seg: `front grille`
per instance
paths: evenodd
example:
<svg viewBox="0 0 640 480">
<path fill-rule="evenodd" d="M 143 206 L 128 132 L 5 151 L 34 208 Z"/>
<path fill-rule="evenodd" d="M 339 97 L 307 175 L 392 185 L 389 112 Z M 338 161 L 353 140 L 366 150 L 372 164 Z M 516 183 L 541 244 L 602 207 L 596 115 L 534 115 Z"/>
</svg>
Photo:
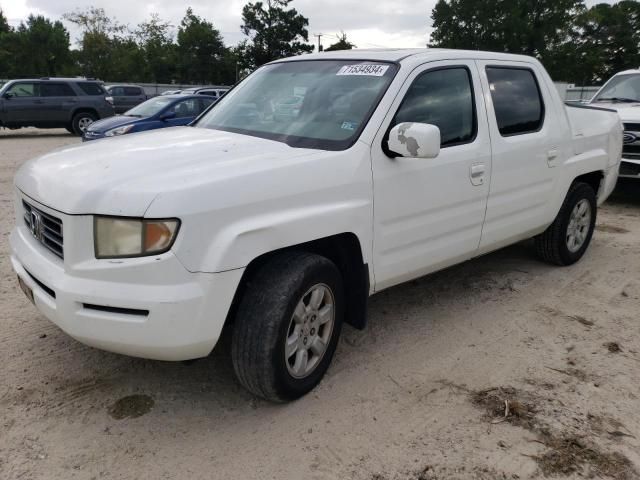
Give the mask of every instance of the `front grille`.
<svg viewBox="0 0 640 480">
<path fill-rule="evenodd" d="M 624 123 L 625 138 L 625 142 L 623 146 L 622 157 L 635 160 L 640 160 L 640 123 Z M 630 137 L 630 140 L 627 140 L 626 136 Z"/>
<path fill-rule="evenodd" d="M 62 221 L 58 218 L 40 210 L 23 201 L 23 206 L 25 211 L 24 216 L 25 223 L 31 232 L 33 236 L 49 250 L 60 258 L 64 259 L 63 244 L 63 226 Z"/>
<path fill-rule="evenodd" d="M 636 164 L 625 162 L 623 161 L 620 166 L 619 174 L 621 175 L 636 176 L 640 175 L 640 164 Z"/>
</svg>

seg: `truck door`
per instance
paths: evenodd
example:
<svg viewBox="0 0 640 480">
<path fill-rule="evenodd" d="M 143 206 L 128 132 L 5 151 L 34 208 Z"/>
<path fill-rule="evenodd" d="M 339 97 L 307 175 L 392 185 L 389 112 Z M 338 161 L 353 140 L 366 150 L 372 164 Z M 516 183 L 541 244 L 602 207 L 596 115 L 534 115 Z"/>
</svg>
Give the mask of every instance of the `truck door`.
<svg viewBox="0 0 640 480">
<path fill-rule="evenodd" d="M 372 144 L 372 157 L 374 196 L 374 263 L 376 290 L 429 273 L 472 257 L 478 251 L 487 200 L 491 167 L 491 147 L 478 72 L 473 61 L 443 61 L 428 63 L 414 70 L 402 86 Z M 385 154 L 384 147 L 388 130 L 401 122 L 429 123 L 439 127 L 441 134 L 441 150 L 438 158 L 428 159 L 399 157 L 391 158 Z"/>
<path fill-rule="evenodd" d="M 549 215 L 549 208 L 554 199 L 556 168 L 565 153 L 562 149 L 567 142 L 561 138 L 564 131 L 550 91 L 540 68 L 535 63 L 496 61 L 477 61 L 487 107 L 487 115 L 492 142 L 493 164 L 489 197 L 480 250 L 480 254 L 534 235 L 555 215 Z"/>
<path fill-rule="evenodd" d="M 50 124 L 59 125 L 70 120 L 70 114 L 76 101 L 76 94 L 73 90 L 67 83 L 47 82 L 43 82 L 40 86 L 41 108 L 41 122 L 44 124 Z"/>
<path fill-rule="evenodd" d="M 40 86 L 40 82 L 19 81 L 10 86 L 5 93 L 4 105 L 6 118 L 6 123 L 21 126 L 33 126 L 40 122 L 43 102 L 39 95 Z"/>
</svg>

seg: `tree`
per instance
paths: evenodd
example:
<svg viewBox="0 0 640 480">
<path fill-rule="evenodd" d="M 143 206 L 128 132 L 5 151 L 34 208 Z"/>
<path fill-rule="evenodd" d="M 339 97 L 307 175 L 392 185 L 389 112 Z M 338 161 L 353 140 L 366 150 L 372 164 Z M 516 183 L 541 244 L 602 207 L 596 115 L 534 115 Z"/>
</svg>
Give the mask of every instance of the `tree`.
<svg viewBox="0 0 640 480">
<path fill-rule="evenodd" d="M 172 81 L 175 62 L 175 52 L 171 30 L 171 23 L 161 20 L 160 15 L 153 13 L 148 21 L 140 23 L 135 32 L 139 47 L 143 53 L 146 77 L 154 82 L 165 83 Z"/>
<path fill-rule="evenodd" d="M 67 68 L 71 60 L 69 48 L 69 34 L 60 21 L 53 22 L 42 16 L 29 15 L 27 21 L 22 23 L 14 30 L 10 29 L 0 34 L 0 58 L 0 64 L 6 64 L 6 74 L 11 77 L 20 76 L 55 76 Z"/>
<path fill-rule="evenodd" d="M 2 10 L 0 8 L 0 79 L 5 79 L 9 77 L 9 71 L 11 63 L 11 53 L 9 49 L 10 42 L 7 40 L 12 30 L 8 23 L 6 18 L 4 15 Z"/>
<path fill-rule="evenodd" d="M 431 37 L 431 46 L 450 48 L 477 49 L 525 54 L 539 58 L 547 67 L 552 75 L 558 66 L 551 60 L 557 60 L 555 53 L 570 38 L 573 20 L 586 9 L 582 0 L 439 0 L 432 13 L 434 31 Z"/>
<path fill-rule="evenodd" d="M 80 63 L 79 68 L 86 75 L 103 79 L 109 79 L 114 69 L 114 64 L 118 58 L 113 55 L 114 38 L 118 38 L 122 40 L 127 28 L 108 16 L 103 8 L 90 7 L 83 11 L 79 10 L 62 15 L 64 19 L 77 25 L 83 32 L 79 40 L 80 51 L 76 58 Z"/>
<path fill-rule="evenodd" d="M 337 35 L 338 41 L 324 50 L 327 51 L 344 50 L 348 50 L 352 49 L 356 47 L 356 45 L 348 41 L 346 33 L 342 32 Z"/>
<path fill-rule="evenodd" d="M 575 70 L 566 72 L 566 78 L 575 83 L 588 84 L 601 83 L 619 71 L 640 67 L 640 2 L 625 0 L 612 5 L 606 4 L 597 4 L 577 17 L 573 36 L 569 49 L 574 58 Z"/>
<path fill-rule="evenodd" d="M 177 38 L 177 52 L 179 76 L 182 82 L 211 83 L 224 83 L 225 79 L 224 66 L 224 59 L 226 51 L 221 34 L 211 23 L 194 14 L 192 9 L 188 8 L 179 28 Z"/>
<path fill-rule="evenodd" d="M 2 10 L 1 8 L 0 10 L 0 36 L 1 34 L 10 32 L 11 29 L 8 23 L 7 19 Z"/>
<path fill-rule="evenodd" d="M 266 6 L 263 2 L 249 3 L 244 6 L 242 13 L 243 23 L 240 30 L 250 39 L 242 45 L 243 65 L 247 68 L 255 68 L 261 65 L 280 58 L 312 52 L 314 47 L 308 44 L 307 18 L 298 13 L 296 9 L 288 7 L 292 0 L 266 0 Z"/>
</svg>

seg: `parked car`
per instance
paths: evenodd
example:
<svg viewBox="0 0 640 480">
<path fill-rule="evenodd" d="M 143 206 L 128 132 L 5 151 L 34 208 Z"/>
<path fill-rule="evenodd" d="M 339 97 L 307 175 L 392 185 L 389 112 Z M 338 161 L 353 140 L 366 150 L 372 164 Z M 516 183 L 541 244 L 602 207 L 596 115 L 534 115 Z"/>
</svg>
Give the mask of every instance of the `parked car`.
<svg viewBox="0 0 640 480">
<path fill-rule="evenodd" d="M 110 96 L 113 98 L 113 105 L 116 113 L 120 114 L 127 111 L 148 99 L 148 97 L 142 87 L 135 85 L 111 85 L 105 87 Z"/>
<path fill-rule="evenodd" d="M 621 165 L 619 175 L 623 177 L 640 179 L 640 69 L 620 72 L 612 77 L 598 92 L 591 101 L 591 105 L 609 108 L 617 111 L 624 125 L 624 141 Z"/>
<path fill-rule="evenodd" d="M 155 97 L 135 107 L 121 115 L 98 121 L 90 125 L 83 135 L 83 141 L 93 140 L 101 138 L 119 136 L 125 134 L 176 126 L 188 125 L 210 105 L 215 102 L 215 98 L 198 95 L 185 96 L 181 95 Z"/>
<path fill-rule="evenodd" d="M 240 382 L 255 395 L 279 402 L 302 396 L 320 382 L 334 354 L 343 322 L 364 329 L 368 295 L 531 237 L 541 258 L 556 265 L 570 265 L 582 258 L 594 232 L 597 208 L 609 196 L 616 182 L 622 144 L 622 126 L 615 112 L 589 107 L 565 107 L 544 67 L 534 58 L 488 52 L 424 49 L 333 52 L 284 59 L 262 66 L 190 126 L 173 128 L 171 134 L 152 132 L 58 150 L 24 164 L 15 176 L 17 224 L 10 236 L 11 262 L 27 295 L 44 315 L 73 337 L 89 345 L 119 353 L 162 360 L 184 360 L 208 356 L 227 324 L 231 334 L 231 359 Z M 286 122 L 274 118 L 271 100 L 299 94 L 304 96 L 299 113 Z"/>
<path fill-rule="evenodd" d="M 167 90 L 161 93 L 160 95 L 164 96 L 168 95 L 172 95 L 181 93 L 182 90 L 178 89 L 173 89 L 175 90 Z"/>
<path fill-rule="evenodd" d="M 190 95 L 196 94 L 199 95 L 205 95 L 213 97 L 219 100 L 223 96 L 229 91 L 230 87 L 195 87 L 184 89 L 180 91 L 181 94 Z"/>
<path fill-rule="evenodd" d="M 108 94 L 98 82 L 90 80 L 75 78 L 43 78 L 37 79 L 12 80 L 6 83 L 0 90 L 0 126 L 12 129 L 24 127 L 53 128 L 65 128 L 71 133 L 81 135 L 88 126 L 96 120 L 114 115 L 114 108 L 108 100 Z"/>
</svg>

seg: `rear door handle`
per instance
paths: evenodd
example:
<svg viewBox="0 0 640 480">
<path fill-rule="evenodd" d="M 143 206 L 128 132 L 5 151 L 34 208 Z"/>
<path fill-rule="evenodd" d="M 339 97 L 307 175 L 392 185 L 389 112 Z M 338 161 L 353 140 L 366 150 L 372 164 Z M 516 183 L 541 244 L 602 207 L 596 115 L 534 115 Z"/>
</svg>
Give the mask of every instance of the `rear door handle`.
<svg viewBox="0 0 640 480">
<path fill-rule="evenodd" d="M 470 170 L 470 175 L 471 183 L 475 186 L 479 186 L 484 184 L 484 179 L 486 168 L 485 163 L 476 163 L 471 165 Z"/>
</svg>

